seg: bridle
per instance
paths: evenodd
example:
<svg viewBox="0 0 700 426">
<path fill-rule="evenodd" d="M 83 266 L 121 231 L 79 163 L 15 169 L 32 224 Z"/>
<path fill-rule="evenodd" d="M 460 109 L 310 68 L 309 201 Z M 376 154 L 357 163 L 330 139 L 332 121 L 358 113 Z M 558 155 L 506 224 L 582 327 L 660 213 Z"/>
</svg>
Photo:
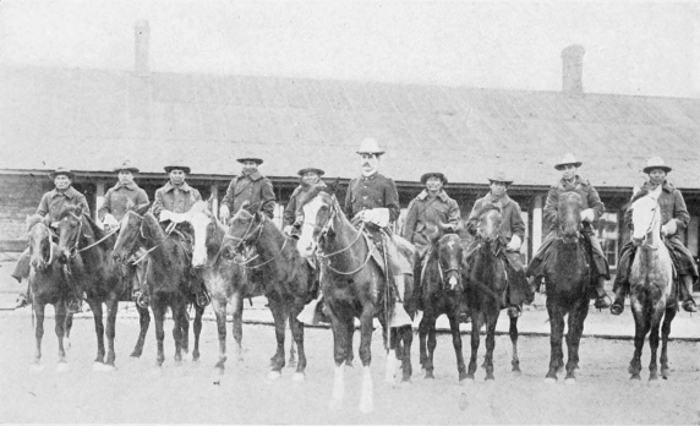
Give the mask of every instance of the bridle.
<svg viewBox="0 0 700 426">
<path fill-rule="evenodd" d="M 641 246 L 646 249 L 651 250 L 657 250 L 657 247 L 653 246 L 654 245 L 648 243 L 649 237 L 654 231 L 654 227 L 658 225 L 659 219 L 659 208 L 658 204 L 654 204 L 656 205 L 651 209 L 652 214 L 652 218 L 645 232 L 642 242 Z"/>
<path fill-rule="evenodd" d="M 139 237 L 144 241 L 144 245 L 148 239 L 145 234 L 143 228 L 144 223 L 145 215 L 139 214 L 132 210 L 128 210 L 126 215 L 132 215 L 136 216 L 139 220 Z M 145 253 L 144 253 L 136 259 L 131 262 L 135 265 L 142 261 L 151 253 L 161 246 L 163 242 L 159 242 L 150 248 L 147 248 Z M 170 234 L 174 229 L 173 223 L 171 223 L 166 231 L 166 234 Z"/>
<path fill-rule="evenodd" d="M 242 237 L 238 237 L 234 235 L 224 234 L 224 240 L 231 239 L 237 242 L 233 249 L 239 251 L 243 248 L 258 242 L 259 239 L 262 234 L 263 227 L 267 218 L 262 214 L 261 219 L 254 230 L 254 216 L 252 216 L 247 228 Z M 262 262 L 251 266 L 246 266 L 248 265 L 261 256 L 257 252 L 255 255 L 240 262 L 234 259 L 232 261 L 239 266 L 249 269 L 257 269 L 270 263 L 280 257 L 289 239 L 285 234 L 283 243 L 280 247 L 277 254 Z M 225 248 L 226 250 L 226 245 L 222 244 L 221 248 L 217 257 L 217 259 Z"/>
<path fill-rule="evenodd" d="M 55 254 L 54 243 L 52 242 L 52 238 L 55 234 L 51 228 L 44 223 L 39 221 L 33 225 L 32 228 L 36 226 L 36 225 L 40 225 L 47 230 L 47 234 L 45 239 L 49 245 L 49 257 L 48 261 L 44 261 L 47 265 L 51 265 L 55 258 Z M 42 260 L 43 262 L 43 255 Z"/>
</svg>

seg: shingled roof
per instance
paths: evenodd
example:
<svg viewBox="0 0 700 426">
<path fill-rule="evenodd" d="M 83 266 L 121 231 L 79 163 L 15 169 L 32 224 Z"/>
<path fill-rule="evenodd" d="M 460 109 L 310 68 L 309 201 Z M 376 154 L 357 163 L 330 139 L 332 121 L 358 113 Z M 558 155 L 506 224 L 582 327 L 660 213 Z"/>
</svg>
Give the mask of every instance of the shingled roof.
<svg viewBox="0 0 700 426">
<path fill-rule="evenodd" d="M 352 177 L 359 172 L 354 151 L 362 138 L 373 135 L 387 150 L 382 170 L 399 181 L 416 181 L 424 170 L 442 169 L 454 183 L 484 183 L 494 168 L 508 171 L 519 185 L 547 185 L 558 176 L 552 165 L 564 152 L 573 151 L 584 163 L 582 171 L 598 187 L 630 187 L 640 181 L 645 158 L 658 153 L 674 168 L 672 179 L 681 188 L 697 188 L 700 183 L 700 100 L 690 99 L 591 94 L 574 96 L 563 93 L 248 76 L 220 76 L 153 72 L 144 77 L 125 71 L 21 67 L 1 67 L 0 72 L 0 140 L 3 146 L 0 169 L 43 170 L 59 165 L 86 171 L 107 171 L 127 157 L 145 172 L 160 172 L 167 159 L 186 158 L 195 174 L 234 174 L 240 169 L 234 160 L 238 155 L 254 153 L 264 158 L 263 172 L 270 176 L 293 176 L 301 166 L 316 165 L 325 169 L 328 176 Z"/>
</svg>

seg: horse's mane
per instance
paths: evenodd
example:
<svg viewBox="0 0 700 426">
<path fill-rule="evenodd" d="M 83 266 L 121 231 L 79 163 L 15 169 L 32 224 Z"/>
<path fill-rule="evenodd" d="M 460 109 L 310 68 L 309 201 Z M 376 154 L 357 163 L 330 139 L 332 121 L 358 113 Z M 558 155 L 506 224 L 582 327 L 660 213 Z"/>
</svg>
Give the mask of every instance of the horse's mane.
<svg viewBox="0 0 700 426">
<path fill-rule="evenodd" d="M 94 220 L 89 216 L 88 212 L 83 211 L 81 206 L 72 204 L 68 204 L 63 207 L 59 212 L 57 216 L 59 220 L 63 219 L 65 217 L 70 214 L 80 216 L 86 220 L 97 241 L 98 240 L 104 238 L 104 233 L 98 226 Z"/>
<path fill-rule="evenodd" d="M 489 202 L 490 203 L 486 203 L 482 206 L 480 208 L 477 212 L 477 217 L 479 218 L 485 214 L 486 213 L 492 210 L 496 210 L 500 213 L 502 214 L 503 210 L 501 206 L 497 204 Z"/>
<path fill-rule="evenodd" d="M 25 223 L 26 227 L 26 232 L 28 233 L 35 225 L 43 220 L 43 217 L 37 214 L 27 216 Z"/>
</svg>

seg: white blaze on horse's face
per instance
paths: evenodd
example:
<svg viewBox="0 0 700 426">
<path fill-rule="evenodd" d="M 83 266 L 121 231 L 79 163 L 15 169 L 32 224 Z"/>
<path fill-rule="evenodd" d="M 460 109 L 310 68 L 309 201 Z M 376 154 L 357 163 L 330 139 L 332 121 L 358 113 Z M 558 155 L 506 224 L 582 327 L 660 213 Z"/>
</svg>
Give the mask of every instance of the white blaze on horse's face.
<svg viewBox="0 0 700 426">
<path fill-rule="evenodd" d="M 192 267 L 200 267 L 205 265 L 207 261 L 207 255 L 206 242 L 207 228 L 211 220 L 211 216 L 206 212 L 206 204 L 203 202 L 196 202 L 188 213 L 189 216 L 188 221 L 192 226 L 194 233 L 194 244 L 192 260 Z"/>
<path fill-rule="evenodd" d="M 657 218 L 657 209 L 658 205 L 656 199 L 646 196 L 635 201 L 632 205 L 633 240 L 636 243 L 641 243 L 653 229 L 653 225 L 658 225 L 658 218 L 655 223 L 655 218 Z"/>
<path fill-rule="evenodd" d="M 301 234 L 297 243 L 297 248 L 300 254 L 305 257 L 308 257 L 312 255 L 316 249 L 317 242 L 316 237 L 320 229 L 323 224 L 318 224 L 318 214 L 325 205 L 319 194 L 303 206 L 304 218 L 304 222 L 302 223 Z"/>
</svg>

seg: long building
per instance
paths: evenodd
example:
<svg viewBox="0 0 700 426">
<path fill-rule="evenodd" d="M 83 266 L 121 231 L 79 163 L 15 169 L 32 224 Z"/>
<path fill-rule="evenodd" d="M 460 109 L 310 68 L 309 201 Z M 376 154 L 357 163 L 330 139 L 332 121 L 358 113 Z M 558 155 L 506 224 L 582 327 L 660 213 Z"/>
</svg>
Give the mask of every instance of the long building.
<svg viewBox="0 0 700 426">
<path fill-rule="evenodd" d="M 234 75 L 230 76 L 152 72 L 148 65 L 148 24 L 140 21 L 135 29 L 135 66 L 133 70 L 66 69 L 31 67 L 1 67 L 0 132 L 0 250 L 20 250 L 25 244 L 24 217 L 34 212 L 42 194 L 53 187 L 46 174 L 59 165 L 76 170 L 74 185 L 86 195 L 94 211 L 115 179 L 112 169 L 127 158 L 142 170 L 137 179 L 150 195 L 167 180 L 162 168 L 168 161 L 185 160 L 193 169 L 188 180 L 207 197 L 214 192 L 220 199 L 231 177 L 238 172 L 237 155 L 254 153 L 266 160 L 260 170 L 273 181 L 280 204 L 278 214 L 298 181 L 296 170 L 309 165 L 325 168 L 327 178 L 345 183 L 360 172 L 355 149 L 364 137 L 374 136 L 386 149 L 381 171 L 396 180 L 403 208 L 420 190 L 419 176 L 425 171 L 442 170 L 451 181 L 445 190 L 458 200 L 466 217 L 475 199 L 488 192 L 487 176 L 500 169 L 516 180 L 508 193 L 521 204 L 528 228 L 523 254 L 529 258 L 542 240 L 542 208 L 548 189 L 560 176 L 552 165 L 566 152 L 573 152 L 584 163 L 580 171 L 599 191 L 607 209 L 598 227 L 613 269 L 624 232 L 621 209 L 644 178 L 641 170 L 647 157 L 660 154 L 673 169 L 669 179 L 684 192 L 692 219 L 684 238 L 697 257 L 700 215 L 700 99 L 594 94 L 582 90 L 584 48 L 572 45 L 562 51 L 562 90 L 557 92 L 510 90 Z"/>
</svg>

